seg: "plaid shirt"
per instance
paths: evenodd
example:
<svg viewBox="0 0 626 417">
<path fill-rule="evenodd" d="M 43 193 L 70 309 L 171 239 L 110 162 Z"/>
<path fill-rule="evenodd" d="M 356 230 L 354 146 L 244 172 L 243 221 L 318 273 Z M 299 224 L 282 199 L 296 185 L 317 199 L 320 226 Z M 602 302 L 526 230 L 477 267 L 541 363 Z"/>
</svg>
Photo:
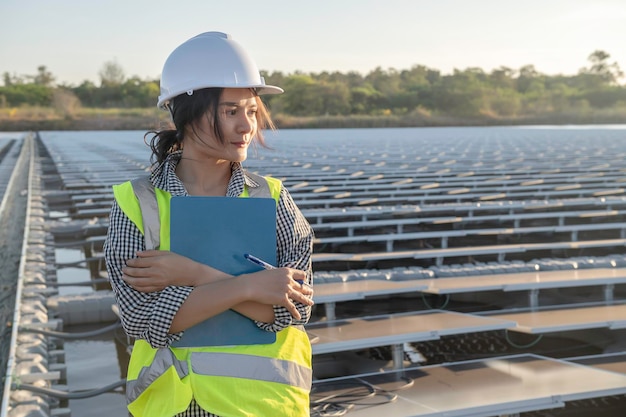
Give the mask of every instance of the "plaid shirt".
<svg viewBox="0 0 626 417">
<path fill-rule="evenodd" d="M 145 250 L 144 236 L 135 225 L 122 211 L 115 201 L 110 212 L 110 224 L 104 250 L 109 279 L 115 294 L 122 318 L 123 327 L 130 337 L 146 340 L 154 348 L 167 347 L 182 336 L 182 332 L 169 335 L 168 331 L 176 313 L 194 288 L 187 286 L 170 286 L 158 292 L 144 293 L 135 290 L 122 280 L 122 269 L 127 259 L 134 258 L 137 251 Z M 311 262 L 313 231 L 309 224 L 297 207 L 287 190 L 281 185 L 280 196 L 277 207 L 277 262 L 279 267 L 288 267 L 306 271 L 308 284 L 312 284 L 312 269 Z M 187 196 L 188 194 L 183 184 L 174 172 L 181 156 L 181 151 L 172 154 L 151 173 L 151 180 L 155 187 L 166 191 L 175 196 Z M 296 302 L 297 308 L 303 318 L 296 320 L 283 306 L 274 306 L 275 321 L 271 323 L 256 322 L 257 326 L 268 331 L 277 332 L 291 325 L 305 324 L 310 319 L 311 307 Z M 246 176 L 240 163 L 232 163 L 232 175 L 228 185 L 226 197 L 238 197 L 244 190 L 244 184 L 252 187 L 259 186 L 253 180 Z M 213 415 L 201 409 L 194 401 L 186 412 L 179 415 L 188 417 L 205 416 L 212 417 Z"/>
</svg>

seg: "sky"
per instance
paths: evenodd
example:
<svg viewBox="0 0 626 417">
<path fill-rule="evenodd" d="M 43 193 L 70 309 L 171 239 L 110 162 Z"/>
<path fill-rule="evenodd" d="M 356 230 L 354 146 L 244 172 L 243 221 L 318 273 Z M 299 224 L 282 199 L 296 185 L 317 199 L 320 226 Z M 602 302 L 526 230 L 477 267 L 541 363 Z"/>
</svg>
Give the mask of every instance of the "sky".
<svg viewBox="0 0 626 417">
<path fill-rule="evenodd" d="M 143 79 L 158 79 L 164 62 L 172 50 L 187 39 L 205 31 L 222 31 L 230 34 L 250 52 L 260 69 L 269 72 L 359 72 L 364 75 L 376 68 L 403 70 L 420 64 L 446 74 L 476 66 L 488 72 L 503 66 L 515 69 L 532 64 L 539 73 L 572 75 L 589 65 L 588 56 L 597 49 L 610 53 L 609 63 L 615 62 L 626 71 L 626 0 L 270 0 L 0 0 L 0 74 L 35 75 L 39 66 L 44 65 L 60 84 L 78 85 L 87 79 L 99 85 L 99 74 L 106 62 L 116 62 L 128 77 L 137 76 Z"/>
</svg>

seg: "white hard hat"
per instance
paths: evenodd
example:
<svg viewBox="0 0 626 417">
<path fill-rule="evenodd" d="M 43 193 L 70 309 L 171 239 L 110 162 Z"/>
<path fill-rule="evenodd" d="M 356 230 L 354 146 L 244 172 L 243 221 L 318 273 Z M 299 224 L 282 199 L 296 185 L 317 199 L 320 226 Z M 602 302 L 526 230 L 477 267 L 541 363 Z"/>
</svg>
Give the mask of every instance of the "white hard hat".
<svg viewBox="0 0 626 417">
<path fill-rule="evenodd" d="M 165 62 L 161 76 L 160 87 L 160 94 L 157 105 L 160 108 L 165 108 L 166 103 L 173 98 L 184 93 L 192 95 L 194 90 L 213 87 L 230 88 L 255 88 L 258 94 L 279 94 L 285 91 L 277 86 L 266 85 L 264 79 L 261 75 L 256 64 L 251 57 L 240 44 L 233 40 L 230 35 L 219 32 L 207 32 L 198 35 L 188 40 L 176 48 L 169 56 Z"/>
</svg>

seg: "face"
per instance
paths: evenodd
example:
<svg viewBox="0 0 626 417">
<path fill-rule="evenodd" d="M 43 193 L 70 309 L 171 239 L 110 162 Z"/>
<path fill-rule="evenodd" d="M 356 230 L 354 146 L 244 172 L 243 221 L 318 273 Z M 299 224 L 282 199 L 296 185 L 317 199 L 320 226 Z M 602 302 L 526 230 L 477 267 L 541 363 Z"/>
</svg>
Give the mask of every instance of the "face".
<svg viewBox="0 0 626 417">
<path fill-rule="evenodd" d="M 247 157 L 247 151 L 250 144 L 257 132 L 257 120 L 256 115 L 258 108 L 256 96 L 251 90 L 247 89 L 228 88 L 223 90 L 218 106 L 218 111 L 224 144 L 215 137 L 212 124 L 212 114 L 207 114 L 196 127 L 187 133 L 185 142 L 184 147 L 185 156 L 204 159 L 208 158 L 220 161 L 243 162 Z"/>
</svg>

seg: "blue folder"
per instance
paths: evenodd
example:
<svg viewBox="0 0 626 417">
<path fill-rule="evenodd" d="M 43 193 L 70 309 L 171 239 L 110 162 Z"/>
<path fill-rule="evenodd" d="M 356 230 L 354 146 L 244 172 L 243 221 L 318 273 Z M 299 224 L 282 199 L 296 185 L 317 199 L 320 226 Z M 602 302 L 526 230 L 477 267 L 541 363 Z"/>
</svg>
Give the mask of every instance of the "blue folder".
<svg viewBox="0 0 626 417">
<path fill-rule="evenodd" d="M 273 265 L 276 265 L 276 203 L 274 199 L 265 198 L 203 197 L 171 197 L 170 250 L 174 252 L 233 275 L 255 272 L 263 269 L 244 258 L 244 253 L 250 253 Z M 232 310 L 228 310 L 185 330 L 181 339 L 173 343 L 172 347 L 194 347 L 273 343 L 276 339 L 275 333 L 259 329 L 252 320 Z"/>
</svg>

